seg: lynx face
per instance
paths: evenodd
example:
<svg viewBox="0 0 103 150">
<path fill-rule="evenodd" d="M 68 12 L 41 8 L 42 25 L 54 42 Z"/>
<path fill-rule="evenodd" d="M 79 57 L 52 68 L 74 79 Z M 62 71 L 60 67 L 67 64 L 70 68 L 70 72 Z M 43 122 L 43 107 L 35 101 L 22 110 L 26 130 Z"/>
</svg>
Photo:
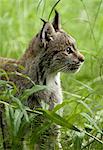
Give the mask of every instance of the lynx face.
<svg viewBox="0 0 103 150">
<path fill-rule="evenodd" d="M 82 65 L 84 61 L 84 57 L 78 50 L 75 45 L 75 40 L 69 35 L 63 31 L 60 27 L 60 21 L 59 14 L 56 12 L 55 12 L 56 14 L 54 18 L 54 19 L 53 23 L 45 22 L 41 32 L 41 41 L 43 42 L 45 47 L 45 51 L 44 51 L 41 59 L 43 63 L 44 62 L 43 58 L 45 59 L 45 63 L 50 73 L 59 72 L 73 72 L 73 73 L 79 70 L 81 65 Z"/>
<path fill-rule="evenodd" d="M 53 47 L 53 52 L 51 48 L 49 48 L 48 51 L 51 51 L 49 52 L 54 53 L 53 58 L 49 61 L 51 61 L 50 66 L 52 72 L 52 70 L 54 71 L 71 72 L 75 72 L 79 70 L 82 63 L 83 63 L 84 59 L 83 55 L 79 53 L 80 52 L 76 49 L 75 44 L 75 40 L 70 36 L 66 34 L 66 33 L 62 31 L 58 31 L 57 33 L 56 31 L 56 34 L 54 38 L 54 41 L 52 41 L 48 44 L 50 44 L 50 47 Z M 55 47 L 51 46 L 54 45 L 55 42 Z"/>
</svg>

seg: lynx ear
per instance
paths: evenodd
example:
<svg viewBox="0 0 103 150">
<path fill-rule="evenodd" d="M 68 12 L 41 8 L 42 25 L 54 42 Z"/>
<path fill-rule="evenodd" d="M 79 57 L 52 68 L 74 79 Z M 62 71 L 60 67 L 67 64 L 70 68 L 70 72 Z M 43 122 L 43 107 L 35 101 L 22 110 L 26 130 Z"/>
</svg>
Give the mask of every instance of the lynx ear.
<svg viewBox="0 0 103 150">
<path fill-rule="evenodd" d="M 45 46 L 47 42 L 51 40 L 53 40 L 53 34 L 55 31 L 51 23 L 47 22 L 42 19 L 42 20 L 44 23 L 43 27 L 41 31 L 40 38 L 42 41 Z"/>
<path fill-rule="evenodd" d="M 56 31 L 60 30 L 60 25 L 61 27 L 60 21 L 60 17 L 59 13 L 55 10 L 55 16 L 53 21 L 52 24 L 55 30 Z"/>
</svg>

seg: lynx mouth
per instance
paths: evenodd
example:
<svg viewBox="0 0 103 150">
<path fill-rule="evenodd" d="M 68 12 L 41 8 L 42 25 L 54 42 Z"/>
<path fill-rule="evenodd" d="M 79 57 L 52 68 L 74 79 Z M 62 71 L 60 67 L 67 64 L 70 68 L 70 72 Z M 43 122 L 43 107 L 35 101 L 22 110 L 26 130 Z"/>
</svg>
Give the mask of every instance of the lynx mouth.
<svg viewBox="0 0 103 150">
<path fill-rule="evenodd" d="M 80 64 L 75 66 L 70 68 L 70 71 L 74 73 L 74 72 L 78 72 L 80 69 L 82 65 L 83 64 Z"/>
<path fill-rule="evenodd" d="M 75 64 L 69 65 L 71 64 L 67 65 L 63 67 L 60 69 L 58 70 L 61 72 L 69 73 L 68 72 L 74 73 L 79 71 L 82 65 L 81 64 L 73 65 Z"/>
<path fill-rule="evenodd" d="M 80 68 L 78 67 L 77 68 L 73 68 L 69 69 L 72 71 L 73 70 L 78 70 Z"/>
<path fill-rule="evenodd" d="M 77 65 L 72 65 L 70 69 L 71 70 L 75 70 L 79 69 L 81 65 L 79 64 Z"/>
<path fill-rule="evenodd" d="M 80 68 L 81 67 L 76 67 L 74 68 L 70 68 L 70 71 L 73 72 L 77 72 Z"/>
</svg>

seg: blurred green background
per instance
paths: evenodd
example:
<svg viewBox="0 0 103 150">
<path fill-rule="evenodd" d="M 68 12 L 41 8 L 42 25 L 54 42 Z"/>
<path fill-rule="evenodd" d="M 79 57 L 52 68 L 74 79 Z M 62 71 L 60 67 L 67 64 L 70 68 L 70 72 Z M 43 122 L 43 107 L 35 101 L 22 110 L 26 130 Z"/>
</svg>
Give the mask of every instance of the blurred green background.
<svg viewBox="0 0 103 150">
<path fill-rule="evenodd" d="M 64 117 L 67 117 L 70 121 L 70 122 L 75 124 L 81 127 L 87 127 L 91 126 L 94 130 L 94 134 L 103 129 L 103 4 L 102 0 L 61 0 L 59 4 L 56 7 L 61 16 L 61 21 L 62 27 L 67 33 L 72 35 L 76 40 L 78 49 L 84 54 L 85 60 L 84 64 L 79 73 L 74 75 L 70 74 L 62 74 L 62 84 L 64 96 L 64 100 L 70 101 L 70 104 L 65 107 L 64 112 Z M 19 58 L 24 52 L 27 47 L 29 42 L 36 33 L 41 30 L 42 24 L 40 18 L 47 20 L 51 10 L 54 5 L 57 1 L 55 0 L 0 0 L 0 56 L 4 57 Z M 54 13 L 54 11 L 49 19 L 52 20 Z M 99 149 L 95 145 L 95 150 Z"/>
</svg>

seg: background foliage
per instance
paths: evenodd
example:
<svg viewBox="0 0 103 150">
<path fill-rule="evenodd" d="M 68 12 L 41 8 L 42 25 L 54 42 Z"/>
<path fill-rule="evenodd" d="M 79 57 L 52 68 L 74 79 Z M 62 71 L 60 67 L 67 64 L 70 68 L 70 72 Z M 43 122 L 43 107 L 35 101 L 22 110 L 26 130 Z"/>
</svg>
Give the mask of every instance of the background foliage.
<svg viewBox="0 0 103 150">
<path fill-rule="evenodd" d="M 56 9 L 60 12 L 62 19 L 62 26 L 64 30 L 70 34 L 75 38 L 77 42 L 77 46 L 85 56 L 85 62 L 80 72 L 74 75 L 62 74 L 62 84 L 65 104 L 64 104 L 64 117 L 60 120 L 65 119 L 69 123 L 76 125 L 79 129 L 84 129 L 102 141 L 103 139 L 103 76 L 103 4 L 102 0 L 61 0 Z M 51 10 L 56 0 L 24 0 L 0 0 L 0 55 L 3 57 L 19 58 L 24 52 L 29 42 L 36 33 L 40 30 L 42 26 L 42 22 L 40 20 L 41 17 L 47 20 Z M 75 132 L 66 128 L 66 124 L 62 124 L 62 144 L 64 150 L 74 149 L 77 150 L 83 149 L 88 150 L 103 150 L 103 144 L 97 140 L 93 138 L 82 133 Z M 28 126 L 31 121 L 34 117 L 31 116 L 28 121 L 27 109 L 18 101 L 22 98 L 18 98 L 16 105 L 15 103 L 16 110 L 10 106 L 6 105 L 6 110 L 7 114 L 11 112 L 12 116 L 11 117 L 7 115 L 7 119 L 9 122 L 9 128 L 15 133 L 11 133 L 11 138 L 17 138 L 23 137 L 20 132 L 26 124 L 28 128 Z M 15 87 L 11 88 L 8 83 L 0 82 L 1 85 L 7 88 L 0 92 L 0 101 L 6 101 L 12 98 L 14 100 L 13 94 L 15 93 Z M 51 114 L 49 117 L 51 121 L 61 125 L 57 120 L 55 122 L 55 117 L 57 118 L 56 114 Z M 2 150 L 2 137 L 0 137 L 1 141 L 0 145 Z M 14 140 L 14 146 L 17 146 L 16 139 Z M 10 120 L 15 123 L 12 127 L 10 121 Z M 49 19 L 52 20 L 53 13 Z M 19 116 L 24 117 L 22 121 Z M 18 122 L 18 126 L 14 126 Z M 45 113 L 48 114 L 48 112 Z M 15 130 L 12 129 L 15 128 Z"/>
</svg>

